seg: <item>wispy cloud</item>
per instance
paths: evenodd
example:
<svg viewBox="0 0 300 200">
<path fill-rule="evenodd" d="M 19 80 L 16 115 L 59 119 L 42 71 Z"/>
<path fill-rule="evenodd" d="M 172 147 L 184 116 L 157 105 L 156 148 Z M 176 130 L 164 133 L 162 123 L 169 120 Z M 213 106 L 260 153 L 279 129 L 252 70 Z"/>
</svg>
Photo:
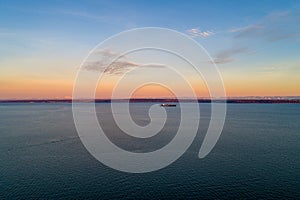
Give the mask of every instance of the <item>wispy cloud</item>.
<svg viewBox="0 0 300 200">
<path fill-rule="evenodd" d="M 223 64 L 233 62 L 235 60 L 234 56 L 236 56 L 238 54 L 247 53 L 248 51 L 248 49 L 244 47 L 239 47 L 237 48 L 233 48 L 224 50 L 218 53 L 214 58 L 214 63 L 219 64 Z"/>
<path fill-rule="evenodd" d="M 229 30 L 230 33 L 240 33 L 238 34 L 245 33 L 251 33 L 251 32 L 259 30 L 264 28 L 263 26 L 259 25 L 251 25 L 247 26 L 238 28 L 234 28 Z"/>
<path fill-rule="evenodd" d="M 81 11 L 67 10 L 58 10 L 56 11 L 60 14 L 69 15 L 77 17 L 87 18 L 89 19 L 100 20 L 102 21 L 107 20 L 107 17 L 98 15 L 96 15 L 89 13 Z"/>
<path fill-rule="evenodd" d="M 49 15 L 58 16 L 58 15 L 63 16 L 76 17 L 79 19 L 95 21 L 97 22 L 109 24 L 122 24 L 120 25 L 128 24 L 132 24 L 132 22 L 127 20 L 127 18 L 109 15 L 104 15 L 103 13 L 91 12 L 87 12 L 86 10 L 82 10 L 79 8 L 73 9 L 75 8 L 70 7 L 62 8 L 61 6 L 57 7 L 45 7 L 37 9 L 34 7 L 28 7 L 10 6 L 9 8 L 19 12 L 32 14 L 33 13 L 45 15 Z"/>
<path fill-rule="evenodd" d="M 193 37 L 196 37 L 194 38 L 199 37 L 206 38 L 211 36 L 215 34 L 213 31 L 202 31 L 198 28 L 193 28 L 186 31 L 186 32 Z"/>
<path fill-rule="evenodd" d="M 264 66 L 263 68 L 262 66 L 258 72 L 261 74 L 268 75 L 272 74 L 277 71 L 281 69 L 280 68 L 276 66 Z"/>
<path fill-rule="evenodd" d="M 132 69 L 138 67 L 143 67 L 160 68 L 164 68 L 165 66 L 161 64 L 150 64 L 146 65 L 137 63 L 130 60 L 129 59 L 128 57 L 124 56 L 120 56 L 120 54 L 111 50 L 107 49 L 100 49 L 93 54 L 98 57 L 100 58 L 95 61 L 91 61 L 84 64 L 83 69 L 87 70 L 96 71 L 102 71 L 107 74 L 112 75 L 119 75 L 123 74 Z M 118 58 L 117 61 L 113 62 L 115 58 Z"/>
<path fill-rule="evenodd" d="M 0 37 L 8 37 L 15 36 L 18 35 L 14 32 L 0 32 Z"/>
<path fill-rule="evenodd" d="M 223 50 L 216 54 L 214 58 L 214 62 L 218 64 L 223 64 L 233 62 L 237 59 L 234 58 L 239 54 L 254 53 L 260 50 L 262 45 L 262 41 L 266 46 L 267 43 L 279 41 L 285 39 L 295 40 L 296 42 L 299 41 L 300 33 L 300 28 L 296 24 L 300 24 L 300 12 L 293 10 L 289 11 L 279 12 L 272 12 L 265 16 L 260 20 L 256 23 L 252 24 L 242 27 L 232 28 L 224 32 L 225 33 L 230 34 L 234 42 L 234 46 L 226 50 Z"/>
<path fill-rule="evenodd" d="M 286 39 L 298 38 L 300 35 L 300 29 L 298 25 L 300 21 L 300 13 L 295 11 L 285 11 L 283 12 L 273 12 L 267 15 L 256 24 L 248 25 L 248 26 L 231 29 L 229 31 L 230 33 L 234 33 L 234 39 L 256 39 L 274 42 L 279 40 Z"/>
<path fill-rule="evenodd" d="M 255 68 L 255 73 L 259 74 L 257 75 L 268 76 L 282 74 L 286 72 L 287 72 L 292 69 L 289 64 L 285 63 L 287 64 L 281 65 L 279 65 L 275 64 L 266 66 L 262 66 Z"/>
</svg>

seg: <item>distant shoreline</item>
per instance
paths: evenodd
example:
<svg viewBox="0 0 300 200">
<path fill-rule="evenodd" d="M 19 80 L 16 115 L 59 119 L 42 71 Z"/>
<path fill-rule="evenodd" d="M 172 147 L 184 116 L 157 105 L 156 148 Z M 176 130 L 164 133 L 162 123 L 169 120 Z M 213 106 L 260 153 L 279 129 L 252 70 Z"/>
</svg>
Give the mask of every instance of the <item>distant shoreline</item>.
<svg viewBox="0 0 300 200">
<path fill-rule="evenodd" d="M 218 103 L 224 103 L 225 100 L 226 102 L 227 103 L 232 103 L 243 104 L 241 103 L 252 104 L 258 103 L 265 104 L 300 104 L 300 99 L 253 99 L 237 98 L 233 98 L 231 99 L 225 99 L 227 100 L 217 99 L 212 100 L 210 99 L 198 99 L 198 103 L 211 103 L 212 101 Z M 194 100 L 188 99 L 178 99 L 180 100 L 174 99 L 126 99 L 117 99 L 113 100 L 109 99 L 96 99 L 94 100 L 74 100 L 74 102 L 90 103 L 89 102 L 101 103 L 120 102 L 127 102 L 128 100 L 132 103 L 136 103 L 155 102 L 161 103 L 168 102 L 173 102 L 173 103 L 181 101 L 182 102 L 191 102 Z M 72 103 L 72 99 L 39 99 L 41 100 L 33 99 L 30 99 L 26 100 L 0 100 L 0 103 Z"/>
</svg>

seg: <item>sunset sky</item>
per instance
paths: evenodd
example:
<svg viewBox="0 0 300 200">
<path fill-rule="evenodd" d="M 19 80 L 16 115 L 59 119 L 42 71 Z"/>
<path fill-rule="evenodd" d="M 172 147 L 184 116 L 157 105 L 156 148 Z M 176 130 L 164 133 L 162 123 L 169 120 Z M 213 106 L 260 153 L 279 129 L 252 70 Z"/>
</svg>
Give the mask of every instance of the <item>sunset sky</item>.
<svg viewBox="0 0 300 200">
<path fill-rule="evenodd" d="M 1 0 L 0 8 L 0 99 L 36 99 L 71 98 L 74 80 L 80 65 L 91 49 L 104 40 L 113 35 L 132 28 L 151 27 L 160 27 L 172 29 L 188 35 L 201 44 L 209 53 L 217 65 L 223 78 L 227 96 L 231 97 L 244 96 L 300 96 L 300 1 L 291 1 L 287 0 L 277 1 L 178 1 L 80 1 L 12 1 Z M 168 97 L 173 95 L 166 89 L 156 85 L 143 87 L 134 93 L 135 97 Z M 103 90 L 95 97 L 102 98 L 109 98 L 114 82 L 118 77 L 118 73 L 110 73 L 103 84 Z M 191 77 L 190 81 L 198 97 L 207 97 L 207 92 L 204 83 Z M 132 56 L 130 62 L 135 63 L 143 62 L 142 55 Z M 165 69 L 158 67 L 151 69 L 153 73 Z M 139 74 L 140 79 L 147 75 Z M 186 96 L 183 90 L 181 96 Z M 173 79 L 166 74 L 166 78 Z"/>
</svg>

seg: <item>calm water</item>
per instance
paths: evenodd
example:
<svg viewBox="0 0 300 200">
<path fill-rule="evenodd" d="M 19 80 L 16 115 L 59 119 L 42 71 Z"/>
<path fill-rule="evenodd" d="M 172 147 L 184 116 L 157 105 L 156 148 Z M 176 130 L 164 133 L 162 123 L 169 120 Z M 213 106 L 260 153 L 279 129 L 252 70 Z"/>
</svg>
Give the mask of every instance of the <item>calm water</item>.
<svg viewBox="0 0 300 200">
<path fill-rule="evenodd" d="M 205 159 L 198 159 L 198 152 L 206 131 L 209 117 L 209 104 L 201 104 L 201 122 L 197 137 L 187 152 L 179 159 L 168 167 L 158 171 L 144 174 L 129 174 L 116 171 L 105 166 L 93 158 L 83 146 L 76 132 L 72 116 L 71 104 L 0 104 L 0 199 L 8 199 L 49 198 L 53 199 L 64 198 L 133 199 L 174 198 L 187 199 L 191 198 L 216 199 L 260 199 L 265 198 L 290 199 L 300 199 L 300 105 L 270 104 L 229 104 L 225 126 L 219 141 L 211 153 Z M 162 133 L 148 142 L 137 140 L 125 136 L 114 126 L 109 110 L 109 104 L 97 104 L 97 111 L 100 122 L 108 132 L 110 139 L 125 149 L 133 151 L 151 151 L 162 147 L 173 139 L 179 120 L 179 108 L 169 109 L 167 123 Z M 149 121 L 147 110 L 150 103 L 135 103 L 130 105 L 134 120 L 141 125 L 146 125 Z"/>
</svg>

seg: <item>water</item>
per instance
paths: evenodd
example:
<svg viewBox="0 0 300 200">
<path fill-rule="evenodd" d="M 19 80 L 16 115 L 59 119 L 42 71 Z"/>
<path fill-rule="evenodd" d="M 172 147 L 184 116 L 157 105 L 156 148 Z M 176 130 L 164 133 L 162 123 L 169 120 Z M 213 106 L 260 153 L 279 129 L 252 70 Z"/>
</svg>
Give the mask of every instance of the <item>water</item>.
<svg viewBox="0 0 300 200">
<path fill-rule="evenodd" d="M 44 104 L 0 104 L 0 199 L 21 199 L 38 198 L 57 199 L 61 198 L 88 199 L 98 198 L 103 199 L 147 199 L 170 198 L 189 199 L 193 198 L 214 199 L 260 199 L 265 198 L 290 199 L 300 199 L 300 105 L 276 104 L 229 104 L 225 126 L 222 134 L 217 144 L 211 153 L 204 159 L 198 159 L 198 152 L 207 128 L 209 116 L 209 104 L 201 104 L 201 118 L 200 129 L 194 142 L 185 154 L 179 159 L 168 167 L 158 171 L 144 174 L 129 174 L 116 171 L 105 166 L 93 158 L 83 146 L 76 132 L 72 116 L 71 104 Z M 162 147 L 174 138 L 174 131 L 177 127 L 179 107 L 170 111 L 170 115 L 163 134 L 152 139 L 150 144 L 142 140 L 134 140 L 123 135 L 114 127 L 110 117 L 108 104 L 97 104 L 97 110 L 100 121 L 110 132 L 110 139 L 125 149 L 138 152 L 149 151 Z M 141 125 L 145 125 L 150 121 L 147 113 L 150 103 L 133 103 L 130 108 L 135 121 Z"/>
</svg>

